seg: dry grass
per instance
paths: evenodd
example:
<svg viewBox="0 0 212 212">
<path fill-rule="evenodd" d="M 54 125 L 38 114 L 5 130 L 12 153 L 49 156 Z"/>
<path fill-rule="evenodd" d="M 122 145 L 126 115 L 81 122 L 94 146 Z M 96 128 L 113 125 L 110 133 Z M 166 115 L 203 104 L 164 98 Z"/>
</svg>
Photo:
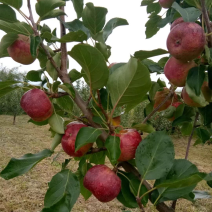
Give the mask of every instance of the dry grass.
<svg viewBox="0 0 212 212">
<path fill-rule="evenodd" d="M 43 201 L 45 193 L 47 189 L 47 184 L 51 179 L 60 169 L 60 164 L 66 156 L 65 154 L 60 154 L 56 162 L 52 164 L 53 157 L 45 160 L 38 164 L 35 168 L 25 175 L 8 181 L 0 179 L 0 212 L 39 212 L 43 207 Z M 28 117 L 26 116 L 18 116 L 16 125 L 12 125 L 12 116 L 0 116 L 0 172 L 12 157 L 19 157 L 30 152 L 35 153 L 45 148 L 49 148 L 51 140 L 50 136 L 50 132 L 48 132 L 48 126 L 38 127 L 30 123 L 27 123 Z M 93 196 L 86 202 L 80 196 L 72 211 L 77 212 L 110 212 L 108 211 L 119 212 L 125 209 L 117 200 L 112 201 L 106 204 L 98 202 Z M 211 162 L 212 160 L 212 146 L 198 146 L 196 147 L 192 147 L 190 152 L 189 159 L 195 164 L 196 164 L 200 171 L 211 172 L 212 168 Z M 212 199 L 200 200 L 193 204 L 185 200 L 180 200 L 177 206 L 177 212 L 212 212 Z M 187 141 L 187 138 L 172 137 L 176 148 L 176 158 L 183 158 L 185 154 L 185 149 Z M 208 190 L 212 195 L 212 189 L 209 189 L 204 181 L 197 186 L 197 190 Z M 155 211 L 150 206 L 146 211 Z M 71 166 L 76 170 L 76 165 L 72 163 Z M 137 212 L 140 210 L 136 209 L 130 211 Z"/>
</svg>

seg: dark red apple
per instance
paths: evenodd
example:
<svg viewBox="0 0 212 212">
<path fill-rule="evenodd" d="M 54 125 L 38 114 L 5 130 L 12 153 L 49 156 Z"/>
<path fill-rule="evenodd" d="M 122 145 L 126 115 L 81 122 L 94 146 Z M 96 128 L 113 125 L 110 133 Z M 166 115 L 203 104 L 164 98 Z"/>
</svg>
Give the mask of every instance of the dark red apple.
<svg viewBox="0 0 212 212">
<path fill-rule="evenodd" d="M 184 22 L 183 18 L 181 17 L 177 19 L 171 24 L 171 29 L 170 27 L 171 30 L 177 25 Z"/>
<path fill-rule="evenodd" d="M 202 52 L 206 43 L 206 37 L 204 31 L 201 26 L 193 22 L 185 22 L 175 26 L 170 32 L 167 41 L 167 47 L 171 55 L 177 59 L 183 61 L 190 61 L 198 57 Z"/>
<path fill-rule="evenodd" d="M 35 121 L 40 122 L 45 120 L 49 118 L 53 113 L 53 107 L 51 102 L 48 97 L 43 90 L 37 89 L 33 89 L 28 91 L 22 96 L 20 104 L 23 110 Z"/>
<path fill-rule="evenodd" d="M 166 8 L 170 8 L 175 0 L 159 0 L 159 5 L 160 3 L 161 7 Z"/>
<path fill-rule="evenodd" d="M 69 155 L 75 157 L 80 157 L 84 155 L 84 154 L 88 152 L 88 150 L 92 147 L 93 143 L 90 143 L 83 146 L 77 151 L 75 153 L 75 142 L 77 135 L 79 131 L 82 127 L 86 127 L 88 126 L 84 124 L 79 122 L 72 122 L 67 125 L 64 136 L 62 138 L 61 142 L 63 150 Z"/>
<path fill-rule="evenodd" d="M 168 80 L 174 85 L 178 87 L 182 87 L 185 86 L 187 76 L 190 69 L 198 65 L 193 61 L 189 62 L 183 62 L 174 58 L 175 57 L 171 57 L 167 62 L 164 68 L 164 73 Z"/>
<path fill-rule="evenodd" d="M 33 57 L 30 52 L 30 37 L 23 35 L 19 34 L 18 37 L 18 39 L 7 49 L 10 57 L 15 61 L 22 64 L 27 65 L 28 65 L 34 62 L 36 58 Z"/>
<path fill-rule="evenodd" d="M 157 91 L 154 98 L 154 108 L 157 108 L 160 104 L 167 96 L 170 92 L 171 91 L 167 88 L 165 88 L 161 91 Z M 174 96 L 169 98 L 165 103 L 165 104 L 162 105 L 158 111 L 162 111 L 168 108 L 173 102 L 177 102 L 178 100 L 178 98 L 175 92 L 174 95 Z"/>
<path fill-rule="evenodd" d="M 135 153 L 137 148 L 139 144 L 142 140 L 141 135 L 134 129 L 127 129 L 119 132 L 119 134 L 116 134 L 114 135 L 120 137 L 120 144 L 121 154 L 118 160 L 119 161 L 126 161 L 131 160 L 135 157 Z"/>
<path fill-rule="evenodd" d="M 104 165 L 96 165 L 87 171 L 87 172 L 84 178 L 83 184 L 85 188 L 89 190 L 99 201 L 104 202 L 108 202 L 112 200 L 117 197 L 121 189 L 121 181 L 120 179 L 111 169 Z"/>
</svg>

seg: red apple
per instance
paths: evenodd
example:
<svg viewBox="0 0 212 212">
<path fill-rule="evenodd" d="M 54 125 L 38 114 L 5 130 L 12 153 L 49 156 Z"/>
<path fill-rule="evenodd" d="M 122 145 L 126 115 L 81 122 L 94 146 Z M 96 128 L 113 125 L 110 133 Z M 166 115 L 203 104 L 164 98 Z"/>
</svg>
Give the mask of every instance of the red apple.
<svg viewBox="0 0 212 212">
<path fill-rule="evenodd" d="M 189 62 L 183 62 L 174 58 L 175 57 L 171 57 L 167 62 L 164 68 L 164 73 L 168 80 L 174 85 L 178 87 L 182 87 L 185 86 L 187 76 L 190 69 L 198 65 L 193 61 Z"/>
<path fill-rule="evenodd" d="M 206 43 L 206 39 L 204 31 L 201 26 L 193 22 L 185 22 L 175 26 L 170 32 L 167 41 L 167 47 L 171 55 L 177 59 L 183 61 L 190 61 L 198 57 L 202 52 Z"/>
<path fill-rule="evenodd" d="M 154 98 L 154 108 L 158 107 L 159 104 L 166 98 L 170 91 L 168 88 L 163 88 L 165 89 L 161 91 L 157 91 Z M 173 102 L 177 102 L 178 100 L 178 98 L 175 92 L 174 95 L 174 96 L 169 98 L 163 106 L 161 107 L 160 108 L 158 111 L 162 111 L 168 108 Z"/>
<path fill-rule="evenodd" d="M 126 161 L 131 160 L 135 157 L 135 153 L 137 148 L 139 144 L 142 140 L 141 135 L 134 129 L 127 129 L 119 132 L 119 134 L 116 134 L 114 135 L 120 137 L 120 144 L 121 154 L 118 160 L 119 161 Z"/>
<path fill-rule="evenodd" d="M 87 171 L 87 172 L 84 178 L 83 184 L 85 188 L 89 190 L 99 201 L 104 202 L 108 202 L 112 200 L 117 197 L 121 189 L 121 181 L 120 179 L 111 169 L 104 165 L 96 165 Z"/>
<path fill-rule="evenodd" d="M 184 22 L 183 18 L 181 17 L 177 19 L 171 24 L 171 26 L 170 30 L 171 30 L 177 25 Z"/>
<path fill-rule="evenodd" d="M 83 146 L 77 151 L 75 153 L 75 142 L 77 135 L 79 131 L 82 127 L 86 127 L 88 126 L 84 124 L 79 122 L 72 122 L 67 125 L 64 136 L 62 138 L 61 142 L 63 150 L 69 155 L 75 157 L 80 157 L 84 155 L 84 154 L 88 152 L 88 150 L 92 147 L 93 143 L 90 143 Z"/>
<path fill-rule="evenodd" d="M 53 107 L 51 102 L 48 97 L 43 90 L 37 89 L 33 89 L 28 91 L 22 96 L 20 104 L 23 110 L 35 121 L 40 122 L 45 120 L 49 118 L 53 113 Z"/>
<path fill-rule="evenodd" d="M 28 65 L 34 62 L 36 58 L 33 57 L 30 52 L 30 37 L 28 37 L 24 35 L 19 34 L 18 37 L 18 39 L 7 49 L 10 57 L 15 61 L 22 64 L 27 65 Z"/>
<path fill-rule="evenodd" d="M 181 96 L 183 99 L 185 103 L 186 104 L 192 107 L 201 107 L 201 105 L 192 100 L 186 91 L 185 86 L 182 91 Z M 208 86 L 208 82 L 206 81 L 204 81 L 202 86 L 201 89 L 201 90 L 206 101 L 210 102 L 212 96 L 212 92 L 210 88 Z"/>
<path fill-rule="evenodd" d="M 161 7 L 166 8 L 170 8 L 175 0 L 159 0 L 159 5 L 160 3 Z"/>
</svg>

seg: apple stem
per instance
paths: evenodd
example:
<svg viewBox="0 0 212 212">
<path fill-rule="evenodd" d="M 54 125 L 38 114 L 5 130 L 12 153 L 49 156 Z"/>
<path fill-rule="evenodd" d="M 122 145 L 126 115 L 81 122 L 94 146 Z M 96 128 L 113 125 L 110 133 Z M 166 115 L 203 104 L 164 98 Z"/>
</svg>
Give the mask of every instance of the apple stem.
<svg viewBox="0 0 212 212">
<path fill-rule="evenodd" d="M 209 36 L 209 41 L 208 46 L 211 47 L 212 47 L 212 36 L 209 34 L 212 33 L 212 29 L 210 24 L 210 20 L 208 14 L 207 8 L 205 2 L 205 0 L 201 0 L 201 3 L 203 18 L 206 25 Z"/>
<path fill-rule="evenodd" d="M 165 99 L 150 113 L 143 121 L 142 124 L 145 124 L 158 110 L 166 103 L 168 99 L 174 95 L 174 91 L 177 89 L 174 87 L 172 87 L 169 93 Z"/>
</svg>

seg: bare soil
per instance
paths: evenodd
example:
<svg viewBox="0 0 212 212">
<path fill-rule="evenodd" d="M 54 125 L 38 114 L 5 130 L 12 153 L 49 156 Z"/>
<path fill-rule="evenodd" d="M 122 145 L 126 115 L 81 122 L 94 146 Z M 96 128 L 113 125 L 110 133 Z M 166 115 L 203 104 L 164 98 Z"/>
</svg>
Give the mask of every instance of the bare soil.
<svg viewBox="0 0 212 212">
<path fill-rule="evenodd" d="M 48 183 L 55 174 L 60 171 L 61 167 L 60 165 L 67 156 L 62 152 L 53 163 L 53 160 L 55 155 L 50 158 L 44 160 L 36 166 L 28 173 L 24 175 L 8 181 L 0 178 L 0 212 L 40 212 L 43 207 L 43 200 L 48 187 Z M 17 158 L 27 153 L 36 153 L 45 148 L 50 148 L 51 142 L 51 135 L 48 130 L 48 126 L 39 127 L 27 122 L 29 118 L 26 116 L 18 116 L 17 119 L 16 125 L 13 125 L 13 117 L 4 115 L 0 117 L 0 171 L 4 168 L 9 161 L 11 157 Z M 121 205 L 116 199 L 108 203 L 103 203 L 99 202 L 93 197 L 86 201 L 80 196 L 72 211 L 77 212 L 120 212 L 126 210 L 134 212 L 140 211 L 137 209 L 130 210 Z M 199 145 L 190 149 L 189 160 L 195 164 L 201 172 L 212 172 L 212 146 L 207 145 L 203 146 Z M 182 200 L 178 201 L 176 212 L 212 212 L 212 199 L 208 199 L 206 200 L 198 200 L 193 205 L 190 201 Z M 176 158 L 184 158 L 186 145 L 187 145 L 187 137 L 172 136 L 175 147 L 176 154 Z M 204 190 L 210 192 L 212 195 L 212 189 L 209 188 L 205 182 L 201 182 L 197 187 L 196 190 Z M 146 209 L 147 212 L 156 211 L 150 204 Z M 75 170 L 77 164 L 73 162 L 69 167 Z M 57 151 L 61 151 L 61 147 L 57 147 Z"/>
</svg>

